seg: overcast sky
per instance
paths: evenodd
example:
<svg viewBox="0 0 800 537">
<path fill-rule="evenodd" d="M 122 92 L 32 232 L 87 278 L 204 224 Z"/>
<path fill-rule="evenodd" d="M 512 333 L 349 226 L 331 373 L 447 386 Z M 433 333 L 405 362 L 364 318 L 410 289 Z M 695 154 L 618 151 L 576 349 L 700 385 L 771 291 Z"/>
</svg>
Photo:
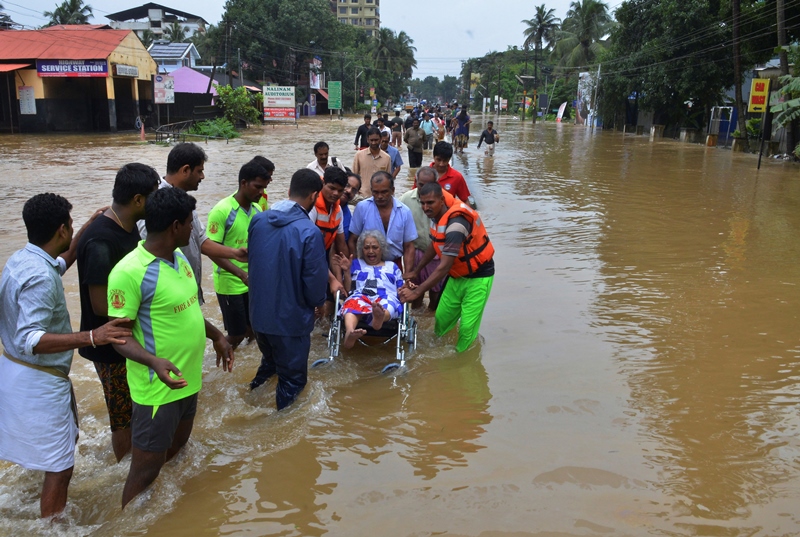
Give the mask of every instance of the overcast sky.
<svg viewBox="0 0 800 537">
<path fill-rule="evenodd" d="M 554 8 L 556 16 L 563 19 L 571 0 L 490 0 L 460 0 L 456 3 L 439 0 L 383 0 L 380 5 L 382 25 L 398 32 L 403 29 L 414 41 L 418 66 L 413 75 L 422 79 L 431 75 L 441 78 L 445 74 L 457 76 L 461 69 L 461 60 L 481 56 L 492 51 L 503 51 L 509 46 L 522 45 L 524 25 L 521 20 L 533 18 L 536 4 L 544 3 L 550 8 Z M 47 21 L 41 12 L 55 9 L 56 0 L 0 0 L 13 20 L 30 27 L 39 27 Z M 224 0 L 163 0 L 158 2 L 175 9 L 195 14 L 214 24 L 220 20 L 224 5 Z M 93 7 L 95 16 L 91 23 L 108 23 L 104 15 L 144 4 L 147 0 L 84 0 Z M 609 0 L 612 11 L 622 0 Z"/>
</svg>

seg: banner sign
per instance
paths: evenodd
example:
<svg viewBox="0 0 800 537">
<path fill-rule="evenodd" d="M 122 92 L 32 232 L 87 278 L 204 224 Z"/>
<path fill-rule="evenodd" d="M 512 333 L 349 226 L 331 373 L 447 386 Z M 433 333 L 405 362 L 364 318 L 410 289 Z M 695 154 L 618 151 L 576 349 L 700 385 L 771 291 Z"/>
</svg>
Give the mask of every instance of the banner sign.
<svg viewBox="0 0 800 537">
<path fill-rule="evenodd" d="M 264 119 L 296 119 L 296 111 L 295 90 L 295 86 L 263 86 Z"/>
<path fill-rule="evenodd" d="M 172 76 L 162 75 L 154 75 L 154 104 L 171 104 L 175 103 L 174 86 L 174 79 Z"/>
<path fill-rule="evenodd" d="M 108 62 L 105 60 L 36 60 L 37 73 L 39 77 L 108 77 Z"/>
<path fill-rule="evenodd" d="M 556 120 L 557 122 L 561 122 L 566 109 L 567 103 L 566 101 L 559 106 Z"/>
<path fill-rule="evenodd" d="M 749 102 L 748 107 L 748 112 L 755 112 L 762 113 L 766 111 L 768 103 L 770 79 L 753 79 L 752 82 Z"/>
<path fill-rule="evenodd" d="M 139 73 L 138 67 L 134 66 L 119 64 L 113 64 L 113 72 L 115 76 L 130 77 L 138 77 Z"/>
<path fill-rule="evenodd" d="M 315 57 L 312 62 L 309 66 L 309 89 L 320 89 L 320 78 L 319 74 L 322 67 L 322 63 L 320 57 Z"/>
<path fill-rule="evenodd" d="M 341 81 L 329 81 L 328 86 L 328 96 L 329 94 L 328 108 L 331 110 L 342 110 L 342 85 Z"/>
</svg>

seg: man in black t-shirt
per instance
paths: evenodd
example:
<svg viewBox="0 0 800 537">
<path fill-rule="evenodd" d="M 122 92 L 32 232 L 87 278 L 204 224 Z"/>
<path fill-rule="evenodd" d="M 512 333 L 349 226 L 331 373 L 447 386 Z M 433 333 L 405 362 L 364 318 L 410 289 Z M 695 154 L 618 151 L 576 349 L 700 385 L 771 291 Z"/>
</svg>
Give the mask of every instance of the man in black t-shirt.
<svg viewBox="0 0 800 537">
<path fill-rule="evenodd" d="M 494 147 L 495 143 L 499 142 L 499 133 L 493 129 L 493 122 L 489 121 L 486 128 L 481 134 L 477 147 L 480 148 L 482 143 L 486 143 L 487 148 L 485 154 L 489 156 L 493 156 L 494 152 Z"/>
<path fill-rule="evenodd" d="M 158 188 L 159 174 L 152 168 L 143 164 L 133 163 L 123 166 L 117 173 L 112 195 L 113 201 L 111 207 L 89 225 L 80 238 L 77 249 L 77 258 L 81 307 L 81 331 L 95 329 L 108 322 L 108 307 L 107 288 L 108 276 L 115 265 L 138 245 L 140 238 L 136 222 L 145 217 L 145 202 L 148 196 Z M 109 414 L 112 434 L 112 446 L 118 462 L 131 449 L 131 420 L 132 404 L 127 382 L 126 360 L 109 345 L 81 347 L 78 353 L 83 357 L 93 361 L 102 385 Z"/>
<path fill-rule="evenodd" d="M 360 125 L 357 130 L 356 136 L 354 142 L 355 149 L 358 150 L 367 148 L 370 145 L 367 142 L 367 134 L 371 126 L 371 114 L 364 114 L 364 124 Z"/>
<path fill-rule="evenodd" d="M 390 120 L 390 126 L 392 133 L 391 144 L 396 147 L 400 148 L 402 144 L 402 137 L 404 126 L 404 122 L 400 115 L 400 111 L 395 111 L 395 117 Z"/>
</svg>

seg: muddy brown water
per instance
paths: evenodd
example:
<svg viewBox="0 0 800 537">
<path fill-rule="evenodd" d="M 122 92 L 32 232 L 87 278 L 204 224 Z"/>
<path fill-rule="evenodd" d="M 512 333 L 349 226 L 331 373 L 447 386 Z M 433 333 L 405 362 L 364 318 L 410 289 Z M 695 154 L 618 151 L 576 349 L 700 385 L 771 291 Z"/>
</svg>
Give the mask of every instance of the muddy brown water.
<svg viewBox="0 0 800 537">
<path fill-rule="evenodd" d="M 129 459 L 114 465 L 102 392 L 92 367 L 76 354 L 72 372 L 83 420 L 65 525 L 48 526 L 37 521 L 41 475 L 0 461 L 0 535 L 170 535 L 396 536 L 797 535 L 800 492 L 798 381 L 800 289 L 800 183 L 796 166 L 770 160 L 756 173 L 754 157 L 703 147 L 551 124 L 533 125 L 495 119 L 502 140 L 493 159 L 472 146 L 452 163 L 467 177 L 496 248 L 497 277 L 482 325 L 480 344 L 460 356 L 453 353 L 454 335 L 435 339 L 430 315 L 420 314 L 420 347 L 403 376 L 380 375 L 380 368 L 393 359 L 393 349 L 356 349 L 329 367 L 311 371 L 309 385 L 297 404 L 282 414 L 274 410 L 274 382 L 252 394 L 246 390 L 258 361 L 255 345 L 240 349 L 232 375 L 216 369 L 209 349 L 194 433 L 184 452 L 165 467 L 155 485 L 121 513 L 119 504 Z M 169 147 L 138 144 L 136 134 L 6 137 L 0 138 L 0 262 L 25 244 L 20 205 L 35 192 L 55 191 L 72 200 L 76 224 L 109 200 L 115 169 L 129 161 L 145 162 L 163 172 Z M 291 172 L 313 160 L 312 145 L 322 138 L 331 145 L 331 154 L 351 160 L 353 135 L 359 119 L 255 129 L 237 141 L 207 143 L 206 177 L 196 195 L 201 215 L 235 189 L 238 167 L 257 153 L 277 164 L 270 200 L 284 198 Z M 75 267 L 64 278 L 75 327 L 80 319 Z M 203 312 L 220 327 L 222 318 L 212 297 Z M 312 358 L 325 354 L 325 338 L 313 335 Z M 209 262 L 204 261 L 204 289 L 213 297 Z M 398 195 L 411 186 L 405 170 L 397 184 Z"/>
</svg>

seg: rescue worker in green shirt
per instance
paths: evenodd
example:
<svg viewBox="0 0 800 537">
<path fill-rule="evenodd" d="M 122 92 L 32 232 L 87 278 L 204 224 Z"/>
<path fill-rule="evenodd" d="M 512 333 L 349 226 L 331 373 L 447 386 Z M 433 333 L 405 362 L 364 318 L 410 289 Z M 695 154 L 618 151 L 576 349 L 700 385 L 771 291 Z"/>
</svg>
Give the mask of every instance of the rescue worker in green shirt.
<svg viewBox="0 0 800 537">
<path fill-rule="evenodd" d="M 158 476 L 163 465 L 181 450 L 190 437 L 197 408 L 197 395 L 201 388 L 206 339 L 212 339 L 218 368 L 221 362 L 225 371 L 231 371 L 234 361 L 234 351 L 223 334 L 203 317 L 199 302 L 199 291 L 191 265 L 179 248 L 188 244 L 192 233 L 195 199 L 179 188 L 162 188 L 150 195 L 145 205 L 147 237 L 112 269 L 108 282 L 108 317 L 129 319 L 132 336 L 121 338 L 124 344 L 114 344 L 114 349 L 127 359 L 127 379 L 133 404 L 131 423 L 132 453 L 130 468 L 123 491 L 122 507 L 147 488 Z"/>
<path fill-rule="evenodd" d="M 241 167 L 238 177 L 238 189 L 236 193 L 223 199 L 215 205 L 208 215 L 207 235 L 210 240 L 235 249 L 248 247 L 248 229 L 253 216 L 262 210 L 259 204 L 269 180 L 270 173 L 254 159 Z M 249 339 L 253 337 L 249 314 L 248 273 L 248 263 L 230 259 L 213 258 L 214 263 L 213 274 L 214 286 L 221 311 L 228 341 L 235 349 L 245 337 Z"/>
</svg>

